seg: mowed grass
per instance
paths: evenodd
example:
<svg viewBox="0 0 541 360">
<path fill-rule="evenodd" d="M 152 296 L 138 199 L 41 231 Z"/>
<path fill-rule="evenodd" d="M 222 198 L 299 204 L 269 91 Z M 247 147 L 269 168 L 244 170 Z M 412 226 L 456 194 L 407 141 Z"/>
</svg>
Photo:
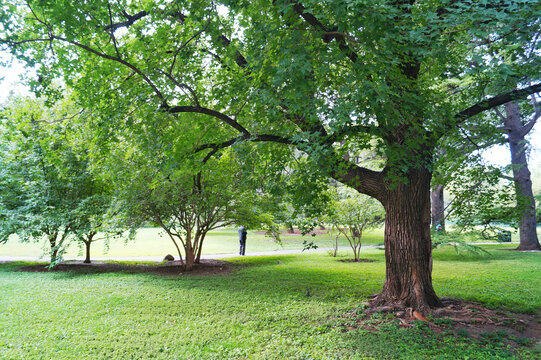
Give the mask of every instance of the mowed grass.
<svg viewBox="0 0 541 360">
<path fill-rule="evenodd" d="M 104 241 L 98 241 L 92 244 L 91 255 L 94 258 L 121 257 L 162 257 L 169 253 L 176 257 L 176 249 L 170 239 L 158 228 L 143 228 L 138 230 L 135 240 L 126 242 L 126 239 L 114 239 L 110 241 L 108 250 L 104 245 Z M 303 241 L 312 241 L 321 248 L 333 247 L 335 236 L 327 233 L 311 236 L 293 235 L 285 234 L 281 236 L 281 244 L 264 234 L 259 234 L 254 231 L 248 231 L 247 252 L 272 251 L 286 249 L 303 249 Z M 238 233 L 237 229 L 231 228 L 225 228 L 212 231 L 206 237 L 203 247 L 203 254 L 225 254 L 238 253 L 239 248 Z M 22 243 L 13 235 L 6 244 L 0 244 L 0 256 L 17 256 L 38 257 L 48 250 L 48 244 L 44 238 L 41 242 L 29 243 Z M 383 244 L 383 227 L 366 233 L 363 237 L 363 245 L 376 245 Z M 63 256 L 67 259 L 82 258 L 84 254 L 74 241 L 67 248 L 67 253 Z M 339 246 L 350 246 L 343 236 L 339 240 Z"/>
<path fill-rule="evenodd" d="M 323 252 L 318 253 L 229 259 L 234 265 L 235 271 L 228 275 L 196 276 L 189 275 L 175 276 L 121 272 L 86 274 L 71 272 L 30 273 L 18 270 L 23 263 L 0 264 L 0 359 L 379 359 L 389 358 L 408 359 L 478 359 L 539 358 L 539 353 L 533 348 L 520 348 L 517 355 L 502 344 L 482 343 L 469 338 L 435 334 L 426 328 L 402 329 L 397 325 L 387 325 L 380 331 L 348 330 L 349 320 L 343 314 L 359 310 L 370 294 L 380 291 L 384 278 L 384 251 L 368 248 L 361 257 L 376 261 L 371 263 L 343 263 Z M 537 312 L 541 306 L 541 254 L 496 250 L 506 246 L 488 247 L 492 256 L 457 255 L 452 248 L 447 247 L 434 251 L 434 286 L 440 296 L 458 297 L 481 302 L 488 306 L 505 308 L 523 312 Z"/>
</svg>

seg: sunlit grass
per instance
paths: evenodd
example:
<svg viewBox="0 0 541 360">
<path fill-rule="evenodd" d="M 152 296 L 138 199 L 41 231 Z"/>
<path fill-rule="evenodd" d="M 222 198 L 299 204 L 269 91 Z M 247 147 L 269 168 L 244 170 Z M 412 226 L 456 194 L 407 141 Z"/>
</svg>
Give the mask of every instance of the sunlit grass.
<svg viewBox="0 0 541 360">
<path fill-rule="evenodd" d="M 138 230 L 135 240 L 127 242 L 126 239 L 115 239 L 110 241 L 108 250 L 103 241 L 98 241 L 92 245 L 91 254 L 92 258 L 123 257 L 162 257 L 168 254 L 176 255 L 176 249 L 170 239 L 165 236 L 159 228 L 143 228 Z M 313 241 L 319 248 L 330 248 L 334 246 L 335 233 L 325 233 L 314 236 L 306 235 L 307 236 L 285 234 L 281 235 L 281 243 L 277 242 L 272 238 L 254 231 L 248 231 L 247 252 L 275 251 L 285 249 L 302 249 L 305 241 Z M 222 228 L 209 233 L 203 245 L 203 254 L 233 254 L 238 252 L 238 233 L 236 228 Z M 22 243 L 13 235 L 8 242 L 0 245 L 0 256 L 40 257 L 48 249 L 48 245 L 45 240 L 34 243 Z M 364 233 L 362 241 L 363 245 L 383 245 L 383 227 Z M 71 243 L 64 257 L 70 259 L 83 257 L 83 251 L 75 243 Z M 342 235 L 339 239 L 338 247 L 347 247 L 350 245 Z M 513 241 L 518 241 L 518 234 L 513 233 Z M 541 227 L 538 227 L 538 232 L 541 238 Z"/>
<path fill-rule="evenodd" d="M 91 250 L 91 256 L 95 258 L 112 257 L 162 257 L 168 253 L 176 256 L 176 249 L 170 239 L 166 237 L 159 228 L 143 228 L 138 230 L 135 240 L 127 242 L 123 239 L 110 240 L 108 252 L 102 240 L 93 244 Z M 334 247 L 334 234 L 323 233 L 315 236 L 305 235 L 307 236 L 285 234 L 281 236 L 281 244 L 265 234 L 259 234 L 254 231 L 249 231 L 247 242 L 247 252 L 272 251 L 284 249 L 303 249 L 303 241 L 312 241 L 321 248 Z M 203 247 L 203 254 L 226 254 L 237 253 L 239 246 L 237 229 L 230 228 L 226 229 L 220 229 L 210 232 L 205 240 Z M 37 243 L 22 243 L 13 235 L 8 242 L 0 245 L 0 256 L 20 256 L 37 257 L 43 254 L 48 245 L 45 240 Z M 383 229 L 377 229 L 371 232 L 367 232 L 363 238 L 363 244 L 370 245 L 383 244 Z M 78 247 L 76 243 L 72 243 L 67 249 L 65 258 L 83 257 L 83 253 Z M 341 237 L 338 246 L 349 246 L 346 239 Z"/>
</svg>

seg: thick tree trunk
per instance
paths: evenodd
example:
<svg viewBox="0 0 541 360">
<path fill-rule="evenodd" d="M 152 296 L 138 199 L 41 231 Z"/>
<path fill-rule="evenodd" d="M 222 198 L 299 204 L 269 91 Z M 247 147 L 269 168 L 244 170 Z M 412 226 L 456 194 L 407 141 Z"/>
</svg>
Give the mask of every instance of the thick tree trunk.
<svg viewBox="0 0 541 360">
<path fill-rule="evenodd" d="M 441 225 L 441 231 L 445 232 L 445 225 L 444 202 L 444 189 L 443 185 L 438 184 L 432 188 L 431 194 L 432 218 L 432 226 L 435 228 L 438 223 Z"/>
<path fill-rule="evenodd" d="M 51 256 L 50 263 L 54 266 L 50 266 L 53 268 L 57 266 L 56 261 L 57 263 L 58 253 L 58 249 L 53 247 L 51 252 Z"/>
<path fill-rule="evenodd" d="M 412 169 L 408 176 L 407 183 L 400 183 L 394 188 L 388 190 L 383 202 L 386 211 L 385 228 L 386 277 L 382 291 L 373 302 L 374 305 L 406 306 L 423 313 L 428 313 L 430 308 L 437 307 L 442 305 L 433 288 L 431 276 L 432 265 L 430 227 L 430 187 L 431 173 L 425 169 Z"/>
<path fill-rule="evenodd" d="M 522 210 L 519 230 L 520 236 L 520 243 L 517 250 L 541 250 L 536 230 L 536 216 L 535 202 L 532 189 L 531 174 L 528 168 L 526 153 L 527 144 L 525 140 L 525 135 L 521 121 L 519 106 L 517 102 L 510 102 L 505 104 L 506 114 L 505 125 L 508 132 L 508 139 L 511 155 L 511 161 L 513 168 L 513 178 L 515 183 L 517 202 L 517 207 Z"/>
<path fill-rule="evenodd" d="M 189 272 L 192 268 L 195 261 L 194 244 L 192 243 L 193 239 L 192 235 L 193 235 L 191 231 L 187 231 L 185 242 L 184 251 L 185 249 L 185 270 Z"/>
<path fill-rule="evenodd" d="M 50 268 L 53 268 L 57 266 L 56 261 L 57 263 L 58 252 L 57 241 L 58 233 L 53 233 L 53 234 L 49 236 L 49 241 L 51 250 L 50 252 L 51 256 L 50 261 Z"/>
</svg>

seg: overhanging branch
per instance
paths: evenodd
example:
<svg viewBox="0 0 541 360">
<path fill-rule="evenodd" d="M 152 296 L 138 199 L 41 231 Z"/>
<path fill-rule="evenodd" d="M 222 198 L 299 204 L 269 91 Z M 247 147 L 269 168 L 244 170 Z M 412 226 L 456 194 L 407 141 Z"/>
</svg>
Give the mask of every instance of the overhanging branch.
<svg viewBox="0 0 541 360">
<path fill-rule="evenodd" d="M 322 32 L 322 38 L 324 42 L 328 43 L 332 41 L 333 39 L 337 41 L 339 49 L 353 62 L 357 61 L 358 57 L 357 53 L 346 43 L 346 38 L 350 39 L 350 36 L 340 32 L 337 32 L 335 28 L 331 28 L 326 26 L 319 21 L 314 15 L 305 11 L 305 7 L 301 3 L 294 2 L 293 7 L 294 11 L 300 15 L 305 21 L 316 29 Z"/>
<path fill-rule="evenodd" d="M 222 121 L 240 132 L 245 136 L 249 137 L 251 136 L 250 132 L 236 121 L 230 117 L 218 111 L 202 107 L 194 106 L 177 106 L 171 107 L 166 104 L 162 105 L 162 109 L 166 112 L 173 114 L 178 113 L 194 113 L 205 114 L 216 118 Z"/>
<path fill-rule="evenodd" d="M 231 146 L 236 143 L 243 141 L 260 142 L 269 142 L 280 143 L 289 145 L 293 145 L 296 143 L 294 141 L 288 138 L 270 134 L 250 135 L 241 135 L 219 143 L 213 143 L 205 144 L 201 145 L 194 150 L 195 153 L 208 149 L 212 150 L 207 154 L 203 160 L 203 163 L 205 163 L 220 150 Z"/>
<path fill-rule="evenodd" d="M 116 23 L 112 23 L 106 26 L 105 25 L 105 30 L 109 30 L 112 32 L 116 31 L 118 29 L 123 27 L 127 27 L 131 26 L 134 22 L 149 14 L 145 11 L 142 11 L 134 15 L 129 15 L 124 10 L 122 15 L 123 15 L 127 20 L 123 22 Z"/>
<path fill-rule="evenodd" d="M 454 118 L 458 120 L 464 120 L 476 115 L 480 113 L 511 101 L 516 100 L 523 99 L 530 95 L 541 91 L 541 82 L 540 84 L 532 85 L 528 87 L 521 89 L 514 90 L 506 93 L 500 94 L 489 99 L 484 100 L 456 114 Z"/>
</svg>

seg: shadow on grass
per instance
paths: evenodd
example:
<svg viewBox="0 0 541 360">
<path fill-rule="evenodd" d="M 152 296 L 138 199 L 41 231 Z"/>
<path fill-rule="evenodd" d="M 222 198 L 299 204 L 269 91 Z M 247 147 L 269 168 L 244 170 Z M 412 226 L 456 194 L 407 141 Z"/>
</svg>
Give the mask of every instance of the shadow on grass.
<svg viewBox="0 0 541 360">
<path fill-rule="evenodd" d="M 234 298 L 264 301 L 268 298 L 285 298 L 304 302 L 316 300 L 325 303 L 335 303 L 339 301 L 365 301 L 373 294 L 381 291 L 385 276 L 385 263 L 383 254 L 363 254 L 363 258 L 376 262 L 350 263 L 341 262 L 342 258 L 334 258 L 324 254 L 296 254 L 228 259 L 226 265 L 217 266 L 212 270 L 203 268 L 200 272 L 185 273 L 178 267 L 172 266 L 158 270 L 157 264 L 137 264 L 113 263 L 105 267 L 83 265 L 73 268 L 71 264 L 64 269 L 51 272 L 51 280 L 70 280 L 80 278 L 88 279 L 92 278 L 123 282 L 131 276 L 137 276 L 136 281 L 148 282 L 160 288 L 188 292 L 195 289 L 216 294 L 225 293 Z M 501 292 L 505 293 L 505 285 L 512 281 L 530 284 L 536 283 L 504 269 L 511 267 L 515 268 L 513 262 L 535 267 L 539 259 L 538 254 L 518 253 L 506 251 L 492 250 L 490 258 L 468 255 L 457 255 L 453 249 L 439 249 L 434 252 L 434 259 L 446 267 L 437 266 L 438 270 L 434 275 L 436 286 L 445 289 L 439 296 L 455 296 L 460 293 L 468 299 L 480 301 L 487 300 L 477 295 L 486 292 L 484 277 L 492 284 L 494 275 L 502 287 L 501 291 L 495 289 L 490 293 L 497 297 L 490 301 L 491 306 L 531 307 L 531 299 L 527 293 L 528 285 L 512 303 L 507 296 L 497 295 Z M 30 272 L 30 264 L 36 269 L 36 263 L 0 263 L 0 272 Z M 495 262 L 481 272 L 476 268 L 480 276 L 473 281 L 467 273 L 469 264 L 487 264 Z M 456 275 L 452 262 L 464 264 L 463 275 Z M 47 276 L 44 262 L 38 266 Z M 503 261 L 505 265 L 503 271 L 497 261 Z M 464 288 L 470 289 L 466 294 L 462 293 Z"/>
<path fill-rule="evenodd" d="M 30 272 L 38 272 L 44 275 L 51 275 L 53 280 L 70 280 L 80 278 L 99 278 L 103 275 L 121 278 L 132 275 L 148 277 L 149 281 L 158 284 L 166 284 L 165 288 L 184 289 L 188 291 L 195 289 L 210 291 L 228 292 L 233 297 L 261 298 L 261 302 L 269 297 L 276 298 L 288 298 L 303 301 L 319 301 L 332 303 L 345 298 L 361 300 L 380 290 L 384 279 L 384 263 L 378 256 L 371 256 L 372 263 L 344 263 L 335 258 L 319 256 L 312 260 L 310 256 L 288 255 L 234 259 L 230 262 L 218 261 L 214 266 L 203 266 L 190 272 L 182 272 L 179 266 L 163 266 L 147 264 L 108 263 L 104 264 L 61 264 L 57 270 L 47 271 L 45 263 L 33 263 L 23 262 L 0 264 L 0 271 Z"/>
</svg>

